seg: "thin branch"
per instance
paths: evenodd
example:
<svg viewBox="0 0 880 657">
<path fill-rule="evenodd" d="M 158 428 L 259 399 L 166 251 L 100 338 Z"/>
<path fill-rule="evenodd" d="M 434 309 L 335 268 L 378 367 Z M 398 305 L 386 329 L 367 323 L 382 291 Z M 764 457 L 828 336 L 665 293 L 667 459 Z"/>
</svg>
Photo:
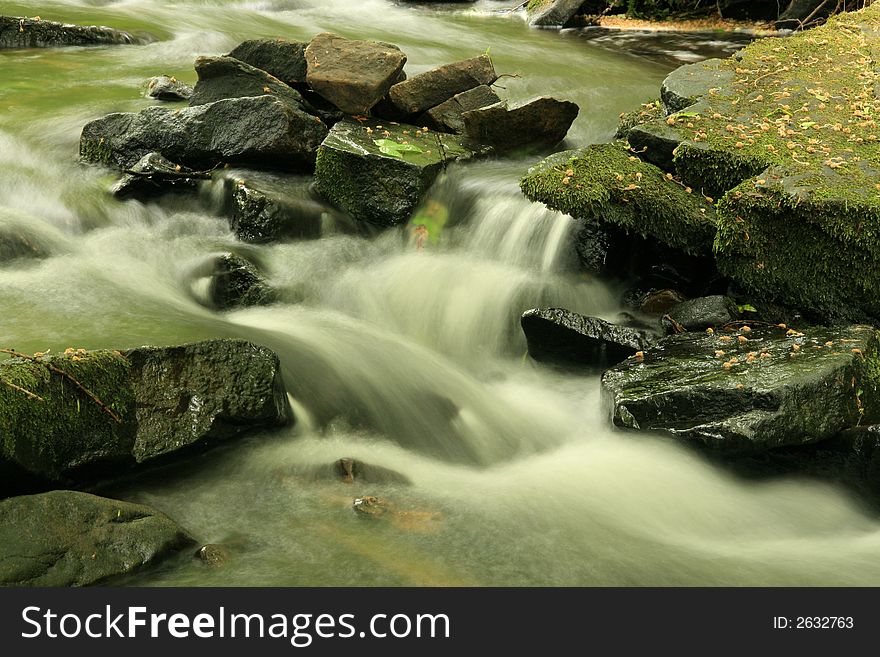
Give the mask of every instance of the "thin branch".
<svg viewBox="0 0 880 657">
<path fill-rule="evenodd" d="M 37 400 L 35 401 L 46 402 L 43 398 L 36 394 L 12 383 L 4 379 L 0 378 L 0 383 L 7 386 L 12 389 L 21 393 L 25 395 L 30 399 Z"/>
</svg>

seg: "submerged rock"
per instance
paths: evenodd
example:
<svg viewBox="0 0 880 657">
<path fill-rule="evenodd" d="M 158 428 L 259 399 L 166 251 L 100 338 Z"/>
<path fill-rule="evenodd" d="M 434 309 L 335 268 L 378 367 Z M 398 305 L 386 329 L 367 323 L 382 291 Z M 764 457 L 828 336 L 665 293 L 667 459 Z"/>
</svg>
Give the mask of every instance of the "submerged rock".
<svg viewBox="0 0 880 657">
<path fill-rule="evenodd" d="M 207 566 L 214 568 L 223 567 L 229 562 L 230 554 L 228 550 L 223 545 L 215 544 L 207 544 L 199 548 L 196 554 L 196 558 Z"/>
<path fill-rule="evenodd" d="M 281 99 L 291 106 L 307 112 L 302 95 L 297 91 L 268 73 L 231 57 L 199 57 L 195 62 L 195 68 L 198 78 L 190 102 L 190 106 L 198 106 L 226 99 L 235 98 L 269 96 Z"/>
<path fill-rule="evenodd" d="M 17 497 L 0 500 L 0 586 L 18 586 L 59 587 L 92 585 L 152 565 L 193 543 L 193 539 L 171 519 L 149 507 L 73 491 L 57 490 L 41 494 Z"/>
<path fill-rule="evenodd" d="M 456 95 L 482 85 L 491 85 L 498 77 L 488 55 L 482 55 L 478 57 L 445 65 L 407 79 L 392 86 L 388 94 L 391 102 L 403 115 L 414 115 L 428 110 L 452 98 Z"/>
<path fill-rule="evenodd" d="M 529 25 L 537 27 L 563 27 L 573 19 L 583 4 L 585 0 L 530 0 L 527 4 L 526 9 Z"/>
<path fill-rule="evenodd" d="M 182 82 L 171 76 L 163 75 L 151 78 L 147 82 L 147 93 L 148 97 L 163 101 L 187 101 L 192 97 L 193 89 L 190 85 Z"/>
<path fill-rule="evenodd" d="M 39 259 L 49 257 L 51 250 L 48 245 L 29 227 L 12 223 L 8 224 L 0 223 L 0 266 L 20 258 Z"/>
<path fill-rule="evenodd" d="M 781 446 L 807 444 L 827 439 L 841 430 L 875 418 L 880 410 L 878 394 L 878 336 L 874 329 L 865 325 L 840 328 L 811 328 L 802 332 L 773 327 L 739 331 L 729 334 L 684 333 L 662 339 L 639 359 L 631 358 L 604 373 L 602 380 L 604 403 L 616 426 L 647 431 L 659 431 L 729 452 L 761 451 Z"/>
<path fill-rule="evenodd" d="M 111 192 L 116 198 L 121 199 L 133 198 L 141 200 L 147 200 L 166 193 L 175 192 L 190 192 L 196 189 L 200 181 L 206 179 L 210 176 L 203 172 L 197 172 L 172 162 L 158 153 L 153 152 L 146 155 L 127 171 L 125 175 L 111 187 Z"/>
<path fill-rule="evenodd" d="M 390 484 L 408 485 L 412 483 L 409 478 L 393 470 L 350 458 L 343 458 L 336 461 L 331 465 L 316 471 L 316 475 L 323 478 L 325 477 L 339 480 L 345 483 Z"/>
<path fill-rule="evenodd" d="M 314 37 L 305 50 L 307 65 L 307 82 L 311 88 L 343 111 L 350 114 L 365 114 L 385 96 L 398 78 L 406 61 L 406 55 L 395 45 L 373 41 L 352 40 L 330 33 L 323 33 Z"/>
<path fill-rule="evenodd" d="M 501 100 L 489 86 L 481 85 L 470 90 L 457 94 L 450 99 L 429 110 L 416 121 L 420 125 L 425 125 L 438 130 L 462 135 L 465 131 L 465 122 L 462 115 L 466 112 L 496 104 Z"/>
<path fill-rule="evenodd" d="M 226 253 L 215 258 L 209 291 L 209 296 L 215 308 L 223 310 L 238 307 L 260 305 L 270 303 L 275 299 L 275 294 L 255 265 L 243 258 L 231 253 Z"/>
<path fill-rule="evenodd" d="M 479 143 L 488 145 L 500 152 L 529 148 L 548 148 L 554 146 L 563 140 L 580 110 L 575 103 L 542 97 L 509 109 L 502 102 L 491 106 L 464 112 L 462 118 L 467 136 Z"/>
<path fill-rule="evenodd" d="M 227 56 L 236 59 L 266 72 L 290 86 L 305 84 L 306 80 L 307 66 L 305 56 L 306 43 L 274 39 L 259 39 L 245 41 L 230 52 Z"/>
<path fill-rule="evenodd" d="M 529 354 L 536 360 L 568 365 L 595 367 L 616 363 L 651 346 L 651 339 L 646 331 L 614 325 L 598 318 L 584 316 L 564 309 L 531 309 L 522 315 L 521 324 L 528 343 Z"/>
<path fill-rule="evenodd" d="M 317 191 L 337 207 L 358 220 L 381 226 L 389 226 L 406 223 L 435 179 L 448 163 L 457 159 L 466 159 L 475 155 L 458 136 L 423 131 L 415 126 L 392 125 L 375 120 L 356 121 L 346 120 L 335 125 L 318 151 L 315 174 Z"/>
<path fill-rule="evenodd" d="M 34 18 L 11 16 L 0 16 L 0 48 L 32 48 L 132 44 L 137 41 L 130 33 L 102 26 L 85 26 L 66 24 Z"/>
</svg>

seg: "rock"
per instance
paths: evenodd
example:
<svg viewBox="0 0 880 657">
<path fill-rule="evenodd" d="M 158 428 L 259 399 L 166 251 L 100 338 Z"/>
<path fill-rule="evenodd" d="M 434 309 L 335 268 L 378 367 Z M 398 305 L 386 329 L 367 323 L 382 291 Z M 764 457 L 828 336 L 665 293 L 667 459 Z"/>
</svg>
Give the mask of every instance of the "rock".
<svg viewBox="0 0 880 657">
<path fill-rule="evenodd" d="M 557 153 L 545 159 L 530 169 L 520 183 L 521 189 L 529 199 L 543 202 L 549 207 L 590 222 L 613 225 L 632 233 L 636 233 L 693 255 L 711 255 L 715 232 L 715 214 L 713 206 L 699 194 L 689 193 L 676 182 L 668 179 L 659 169 L 632 156 L 630 152 L 618 144 L 601 144 L 582 149 Z"/>
<path fill-rule="evenodd" d="M 548 148 L 556 145 L 564 139 L 579 110 L 577 104 L 546 97 L 541 97 L 510 109 L 501 103 L 475 110 L 467 111 L 462 114 L 467 136 L 482 144 L 486 144 L 501 152 L 529 148 L 535 149 Z"/>
<path fill-rule="evenodd" d="M 465 124 L 462 116 L 465 112 L 485 107 L 500 102 L 500 99 L 488 85 L 481 85 L 456 95 L 450 99 L 429 110 L 415 122 L 419 125 L 426 125 L 434 129 L 450 133 L 461 134 L 465 133 Z"/>
<path fill-rule="evenodd" d="M 492 85 L 498 77 L 488 55 L 482 55 L 478 57 L 445 65 L 415 76 L 393 85 L 388 93 L 391 103 L 404 115 L 413 115 L 418 114 L 447 101 L 456 95 L 482 85 Z"/>
<path fill-rule="evenodd" d="M 198 57 L 195 62 L 195 68 L 198 78 L 190 102 L 191 107 L 202 105 L 230 98 L 258 97 L 267 95 L 281 99 L 293 107 L 305 110 L 303 97 L 299 92 L 262 70 L 230 57 Z"/>
<path fill-rule="evenodd" d="M 30 227 L 12 222 L 8 224 L 0 223 L 0 266 L 20 258 L 39 259 L 48 257 L 52 251 Z"/>
<path fill-rule="evenodd" d="M 215 544 L 207 544 L 199 548 L 196 553 L 196 557 L 207 566 L 215 568 L 224 566 L 228 563 L 230 556 L 229 552 L 224 546 Z"/>
<path fill-rule="evenodd" d="M 643 297 L 639 305 L 639 310 L 643 313 L 654 316 L 661 316 L 669 313 L 671 309 L 685 301 L 686 297 L 676 290 L 670 289 L 664 289 L 660 290 L 653 290 Z"/>
<path fill-rule="evenodd" d="M 529 25 L 537 27 L 563 27 L 576 15 L 583 4 L 585 0 L 529 0 L 526 9 Z"/>
<path fill-rule="evenodd" d="M 182 82 L 173 77 L 164 75 L 150 78 L 147 83 L 147 93 L 148 97 L 163 101 L 188 101 L 192 96 L 193 92 L 193 88 L 189 85 Z"/>
<path fill-rule="evenodd" d="M 641 159 L 654 165 L 667 172 L 674 173 L 676 169 L 674 159 L 676 150 L 685 140 L 684 136 L 666 123 L 666 119 L 642 122 L 632 127 L 626 134 L 626 139 L 633 151 L 638 153 Z"/>
<path fill-rule="evenodd" d="M 697 63 L 684 65 L 675 70 L 664 79 L 661 88 L 661 98 L 668 115 L 679 112 L 696 103 L 712 89 L 716 89 L 729 85 L 734 81 L 735 75 L 733 71 L 723 66 L 723 60 L 717 59 L 709 59 Z"/>
<path fill-rule="evenodd" d="M 65 24 L 33 18 L 10 16 L 0 16 L 0 49 L 9 48 L 36 48 L 103 45 L 132 44 L 137 41 L 131 34 L 104 26 L 84 26 Z"/>
<path fill-rule="evenodd" d="M 172 162 L 158 153 L 154 152 L 146 155 L 140 160 L 118 181 L 112 186 L 110 190 L 114 197 L 121 199 L 133 198 L 141 200 L 148 200 L 160 195 L 172 192 L 190 192 L 196 189 L 200 181 L 209 178 L 208 174 L 197 172 Z"/>
<path fill-rule="evenodd" d="M 251 243 L 265 243 L 291 239 L 315 239 L 328 232 L 356 232 L 351 220 L 312 195 L 313 179 L 308 177 L 248 171 L 244 172 L 233 172 L 224 179 L 231 229 L 240 240 Z"/>
<path fill-rule="evenodd" d="M 854 326 L 839 328 L 809 328 L 802 333 L 780 328 L 761 328 L 729 334 L 683 333 L 662 339 L 639 359 L 631 358 L 604 373 L 602 380 L 604 403 L 616 426 L 647 431 L 659 431 L 729 452 L 745 452 L 818 442 L 862 421 L 870 421 L 878 415 L 877 334 L 870 326 Z"/>
<path fill-rule="evenodd" d="M 672 308 L 668 313 L 672 320 L 680 325 L 688 331 L 701 331 L 711 327 L 720 327 L 730 324 L 738 319 L 740 315 L 736 302 L 729 297 L 721 295 L 714 295 L 683 301 Z"/>
<path fill-rule="evenodd" d="M 257 268 L 246 259 L 231 253 L 225 253 L 214 259 L 214 267 L 209 292 L 209 296 L 215 307 L 222 310 L 244 306 L 264 305 L 273 301 L 275 296 L 272 290 Z"/>
<path fill-rule="evenodd" d="M 195 168 L 208 169 L 220 163 L 249 164 L 287 168 L 310 168 L 317 148 L 328 131 L 318 118 L 305 112 L 296 105 L 270 95 L 258 97 L 234 98 L 182 109 L 149 108 L 137 113 L 114 113 L 89 123 L 84 127 L 80 142 L 80 154 L 83 160 L 128 169 L 149 153 L 156 152 L 175 162 Z"/>
<path fill-rule="evenodd" d="M 206 447 L 249 431 L 269 429 L 285 424 L 291 418 L 277 357 L 271 350 L 240 340 L 211 340 L 174 347 L 144 347 L 123 352 L 70 350 L 64 354 L 42 357 L 38 363 L 14 357 L 0 363 L 0 379 L 10 385 L 0 385 L 0 434 L 5 437 L 0 449 L 0 465 L 20 475 L 50 483 L 83 482 L 108 472 L 122 473 L 138 464 L 189 447 Z M 21 482 L 0 481 L 0 494 L 10 494 Z"/>
<path fill-rule="evenodd" d="M 628 112 L 623 112 L 619 115 L 618 122 L 618 126 L 614 136 L 615 139 L 626 139 L 628 134 L 633 128 L 648 123 L 652 123 L 661 118 L 665 118 L 665 109 L 661 100 L 657 100 L 642 104 L 639 109 Z"/>
<path fill-rule="evenodd" d="M 467 159 L 475 154 L 464 145 L 461 137 L 432 132 L 423 133 L 418 127 L 403 124 L 392 125 L 374 120 L 361 122 L 346 120 L 335 125 L 319 149 L 316 164 L 316 190 L 335 206 L 358 220 L 380 226 L 389 226 L 406 223 L 437 176 L 449 162 L 459 159 Z M 402 144 L 408 142 L 407 146 L 418 148 L 419 152 L 403 151 L 397 156 L 381 152 L 378 142 L 386 144 Z"/>
<path fill-rule="evenodd" d="M 385 96 L 398 78 L 406 61 L 406 55 L 391 44 L 373 41 L 350 40 L 331 33 L 323 33 L 314 37 L 305 50 L 307 65 L 307 82 L 311 88 L 345 112 L 351 114 L 365 114 Z"/>
<path fill-rule="evenodd" d="M 236 59 L 268 73 L 288 85 L 293 86 L 305 84 L 307 69 L 305 54 L 306 43 L 289 41 L 278 39 L 258 39 L 245 41 L 230 52 L 227 56 Z"/>
<path fill-rule="evenodd" d="M 616 363 L 648 347 L 652 343 L 646 332 L 614 325 L 598 318 L 584 316 L 564 309 L 530 309 L 522 315 L 521 324 L 528 343 L 529 354 L 536 360 L 569 365 L 593 367 Z"/>
<path fill-rule="evenodd" d="M 365 496 L 353 499 L 352 507 L 356 514 L 360 517 L 375 519 L 381 518 L 392 511 L 384 499 L 373 496 Z"/>
<path fill-rule="evenodd" d="M 389 484 L 408 485 L 412 482 L 405 476 L 390 469 L 370 464 L 350 458 L 343 458 L 336 461 L 331 465 L 316 471 L 315 475 L 324 478 L 330 478 L 347 483 L 380 484 Z"/>
<path fill-rule="evenodd" d="M 149 507 L 100 497 L 76 491 L 57 490 L 41 494 L 16 497 L 0 500 L 0 586 L 15 586 L 62 587 L 91 585 L 150 566 L 172 555 L 193 542 L 190 536 L 168 517 Z"/>
</svg>

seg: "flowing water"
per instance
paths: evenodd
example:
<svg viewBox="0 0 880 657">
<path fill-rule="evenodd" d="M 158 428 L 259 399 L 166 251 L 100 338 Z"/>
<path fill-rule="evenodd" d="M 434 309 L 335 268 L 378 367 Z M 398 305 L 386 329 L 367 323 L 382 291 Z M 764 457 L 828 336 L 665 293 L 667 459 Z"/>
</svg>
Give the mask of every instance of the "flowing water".
<svg viewBox="0 0 880 657">
<path fill-rule="evenodd" d="M 248 37 L 307 39 L 321 30 L 397 43 L 408 53 L 410 73 L 489 50 L 498 71 L 519 74 L 501 81 L 512 100 L 545 94 L 576 100 L 582 111 L 568 138 L 572 147 L 611 138 L 618 113 L 652 97 L 674 62 L 729 52 L 736 45 L 711 38 L 590 38 L 590 32 L 529 30 L 520 17 L 498 12 L 513 3 L 483 0 L 474 5 L 409 7 L 380 0 L 57 0 L 37 3 L 0 1 L 0 13 L 110 25 L 153 36 L 152 43 L 129 47 L 0 53 L 0 226 L 15 225 L 50 256 L 0 267 L 0 344 L 27 351 L 168 344 L 212 337 L 243 337 L 279 352 L 298 422 L 294 428 L 235 442 L 189 462 L 113 487 L 115 495 L 153 505 L 176 519 L 202 541 L 227 543 L 232 560 L 220 570 L 181 557 L 130 581 L 150 585 L 555 585 L 880 584 L 880 525 L 844 490 L 796 477 L 760 482 L 737 480 L 669 440 L 612 431 L 600 405 L 598 376 L 557 373 L 528 361 L 517 318 L 525 308 L 553 305 L 613 318 L 618 291 L 578 273 L 571 244 L 572 219 L 523 200 L 515 184 L 530 160 L 480 162 L 452 169 L 431 194 L 455 222 L 442 243 L 419 252 L 396 231 L 374 239 L 332 234 L 316 240 L 252 248 L 283 295 L 281 304 L 218 315 L 199 305 L 198 269 L 211 255 L 238 247 L 225 221 L 194 201 L 146 205 L 109 199 L 107 172 L 77 163 L 77 141 L 82 124 L 107 112 L 145 108 L 141 85 L 148 76 L 165 73 L 193 82 L 192 60 L 198 55 L 224 53 Z M 404 474 L 413 484 L 350 485 L 314 476 L 317 468 L 348 456 Z M 365 522 L 350 509 L 353 495 L 385 497 L 399 512 L 388 521 Z"/>
</svg>

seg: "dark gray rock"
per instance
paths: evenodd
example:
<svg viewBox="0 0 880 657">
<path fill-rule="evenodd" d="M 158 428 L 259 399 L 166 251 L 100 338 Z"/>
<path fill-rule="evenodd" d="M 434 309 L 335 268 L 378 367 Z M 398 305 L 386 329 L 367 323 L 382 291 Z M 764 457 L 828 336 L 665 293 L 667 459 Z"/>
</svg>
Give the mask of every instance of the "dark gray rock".
<svg viewBox="0 0 880 657">
<path fill-rule="evenodd" d="M 872 421 L 879 413 L 876 376 L 878 336 L 873 328 L 864 325 L 839 328 L 810 328 L 801 333 L 773 327 L 729 334 L 683 333 L 662 339 L 640 359 L 631 358 L 604 373 L 602 380 L 604 403 L 615 425 L 631 429 L 663 432 L 731 453 L 768 450 L 777 447 L 819 442 L 861 422 Z"/>
<path fill-rule="evenodd" d="M 192 538 L 171 519 L 149 507 L 100 497 L 76 491 L 57 490 L 41 494 L 10 498 L 0 501 L 0 586 L 66 587 L 91 585 L 153 565 L 193 543 Z"/>
<path fill-rule="evenodd" d="M 533 148 L 538 149 L 553 147 L 564 139 L 579 110 L 577 104 L 546 97 L 541 97 L 510 109 L 501 103 L 475 110 L 464 112 L 462 118 L 464 122 L 466 135 L 479 143 L 488 145 L 500 152 Z"/>
<path fill-rule="evenodd" d="M 729 297 L 721 295 L 715 295 L 683 301 L 672 308 L 668 314 L 673 320 L 687 330 L 692 331 L 700 331 L 710 327 L 721 327 L 736 321 L 740 315 L 736 302 Z"/>
<path fill-rule="evenodd" d="M 266 72 L 290 86 L 305 84 L 307 69 L 305 54 L 306 43 L 289 41 L 278 39 L 258 39 L 243 42 L 229 53 L 228 57 L 234 58 Z"/>
<path fill-rule="evenodd" d="M 274 301 L 275 295 L 267 282 L 255 265 L 240 256 L 230 253 L 220 255 L 214 259 L 209 295 L 214 307 L 223 310 L 233 308 L 267 304 Z"/>
<path fill-rule="evenodd" d="M 114 197 L 121 199 L 134 198 L 140 200 L 148 200 L 167 193 L 180 192 L 186 193 L 194 191 L 197 187 L 200 181 L 209 178 L 208 174 L 201 172 L 197 172 L 172 162 L 158 153 L 153 152 L 146 155 L 140 160 L 118 181 L 112 186 L 110 190 Z"/>
<path fill-rule="evenodd" d="M 639 157 L 667 172 L 675 172 L 674 155 L 675 150 L 683 141 L 681 132 L 667 125 L 664 120 L 658 121 L 651 121 L 632 127 L 627 134 L 626 139 L 633 151 L 639 153 Z"/>
<path fill-rule="evenodd" d="M 131 34 L 107 27 L 99 26 L 85 26 L 65 24 L 33 18 L 12 16 L 0 16 L 0 49 L 9 48 L 34 48 L 131 44 L 137 41 Z"/>
<path fill-rule="evenodd" d="M 488 55 L 482 55 L 478 57 L 445 65 L 407 79 L 392 86 L 388 94 L 391 102 L 404 115 L 415 115 L 441 104 L 458 94 L 482 85 L 491 85 L 498 77 Z"/>
<path fill-rule="evenodd" d="M 537 27 L 563 27 L 575 16 L 586 0 L 532 0 L 527 7 L 527 13 L 529 25 Z"/>
<path fill-rule="evenodd" d="M 151 78 L 147 82 L 147 93 L 148 97 L 158 100 L 171 102 L 178 101 L 187 101 L 192 97 L 193 89 L 190 85 L 182 82 L 171 76 L 163 75 Z"/>
<path fill-rule="evenodd" d="M 231 98 L 270 96 L 281 99 L 293 107 L 305 109 L 303 98 L 299 92 L 268 73 L 231 57 L 199 57 L 195 62 L 195 68 L 198 78 L 189 104 L 193 107 Z"/>
<path fill-rule="evenodd" d="M 594 367 L 616 363 L 648 347 L 652 342 L 646 331 L 617 326 L 598 318 L 584 316 L 564 309 L 550 308 L 529 310 L 522 315 L 521 324 L 527 340 L 529 353 L 535 360 L 567 365 Z"/>
<path fill-rule="evenodd" d="M 177 110 L 154 107 L 135 113 L 115 113 L 91 122 L 84 127 L 80 142 L 80 154 L 83 160 L 128 169 L 149 153 L 158 152 L 172 161 L 198 169 L 208 169 L 220 163 L 241 164 L 251 163 L 286 168 L 310 168 L 317 148 L 327 133 L 327 128 L 318 118 L 305 112 L 298 106 L 271 95 L 258 97 L 234 98 Z"/>
<path fill-rule="evenodd" d="M 488 85 L 481 85 L 470 90 L 457 94 L 447 101 L 429 110 L 416 121 L 419 125 L 426 125 L 434 129 L 450 133 L 461 134 L 465 133 L 465 124 L 462 116 L 465 112 L 489 106 L 498 103 L 500 99 Z"/>
<path fill-rule="evenodd" d="M 307 65 L 307 81 L 310 87 L 341 110 L 350 114 L 365 114 L 385 96 L 398 78 L 406 61 L 406 55 L 392 44 L 372 41 L 350 40 L 331 33 L 323 33 L 314 37 L 305 50 Z"/>
<path fill-rule="evenodd" d="M 684 65 L 675 70 L 664 79 L 661 88 L 661 98 L 667 114 L 679 112 L 696 103 L 713 88 L 727 87 L 734 81 L 735 73 L 729 68 L 722 68 L 723 60 L 719 59 L 709 59 L 697 63 Z"/>
</svg>

